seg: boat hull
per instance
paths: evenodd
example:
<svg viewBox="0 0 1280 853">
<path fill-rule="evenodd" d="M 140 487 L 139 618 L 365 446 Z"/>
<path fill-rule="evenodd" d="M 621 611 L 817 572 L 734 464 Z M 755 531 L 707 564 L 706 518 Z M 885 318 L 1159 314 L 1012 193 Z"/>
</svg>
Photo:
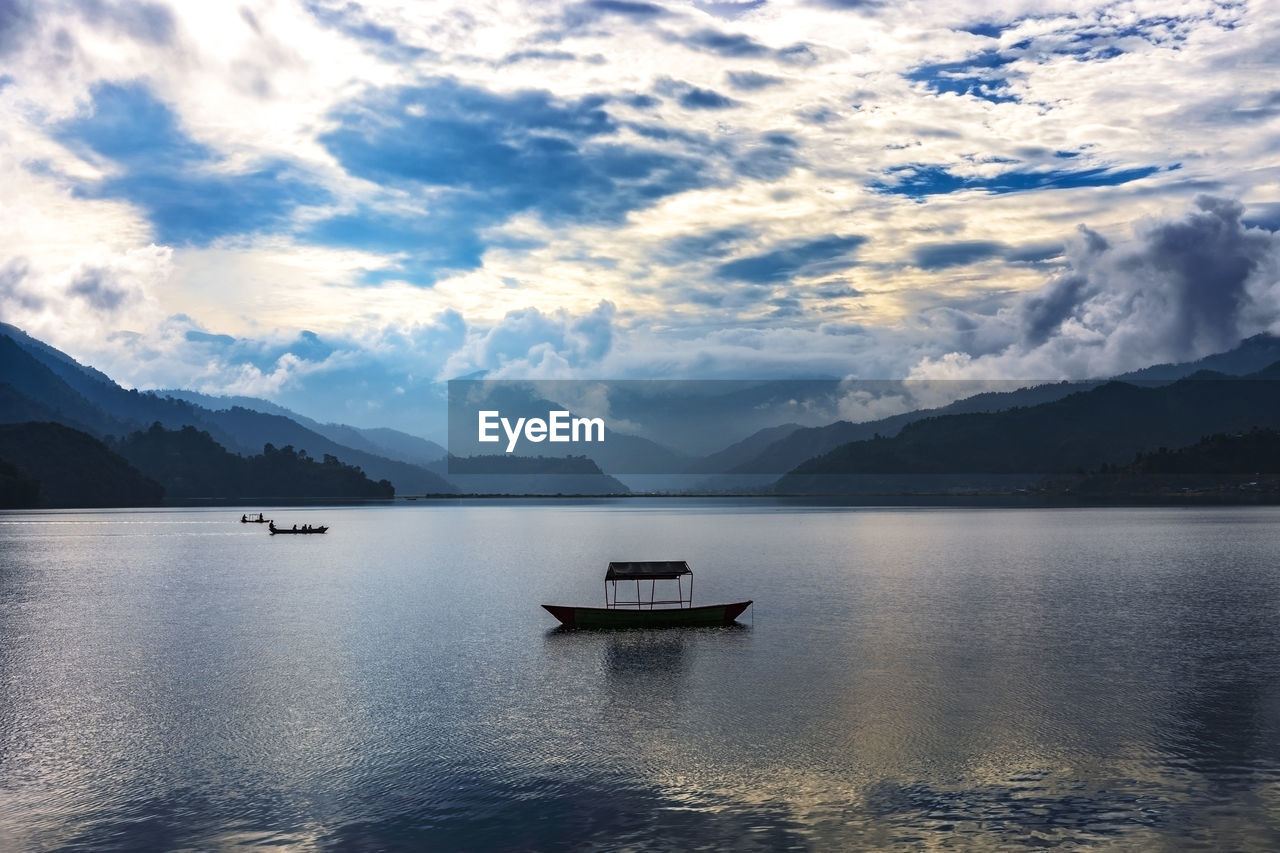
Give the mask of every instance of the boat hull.
<svg viewBox="0 0 1280 853">
<path fill-rule="evenodd" d="M 684 608 L 631 609 L 625 608 L 603 608 L 551 605 L 541 605 L 566 627 L 576 629 L 685 627 L 698 626 L 721 626 L 731 624 L 752 604 L 751 600 L 740 602 Z"/>
<path fill-rule="evenodd" d="M 323 534 L 328 530 L 327 526 L 307 530 L 279 529 L 270 529 L 269 532 L 272 535 L 300 535 Z"/>
</svg>

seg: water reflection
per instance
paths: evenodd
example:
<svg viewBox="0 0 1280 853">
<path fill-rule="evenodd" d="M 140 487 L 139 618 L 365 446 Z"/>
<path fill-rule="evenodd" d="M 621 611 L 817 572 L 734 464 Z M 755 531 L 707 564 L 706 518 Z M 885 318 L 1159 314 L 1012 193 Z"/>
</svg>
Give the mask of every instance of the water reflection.
<svg viewBox="0 0 1280 853">
<path fill-rule="evenodd" d="M 206 513 L 157 513 L 163 524 L 59 524 L 57 533 L 0 523 L 0 849 L 166 849 L 244 844 L 391 849 L 753 848 L 758 849 L 1113 847 L 1128 849 L 1275 849 L 1280 841 L 1280 574 L 1270 569 L 1279 512 L 953 512 L 715 508 L 705 513 L 647 503 L 642 511 L 563 505 L 328 511 L 341 535 L 284 549 L 235 529 L 224 537 Z M 552 632 L 536 602 L 578 595 L 583 571 L 620 552 L 641 552 L 655 535 L 700 567 L 699 591 L 721 601 L 748 587 L 764 605 L 752 628 Z"/>
</svg>

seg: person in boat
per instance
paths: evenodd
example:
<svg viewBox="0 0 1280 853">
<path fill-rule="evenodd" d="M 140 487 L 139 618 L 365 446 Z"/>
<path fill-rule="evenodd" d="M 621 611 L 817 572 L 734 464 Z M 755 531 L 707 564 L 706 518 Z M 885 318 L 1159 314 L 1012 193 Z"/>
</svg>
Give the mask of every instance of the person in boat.
<svg viewBox="0 0 1280 853">
<path fill-rule="evenodd" d="M 242 520 L 241 518 L 242 523 L 244 523 L 248 521 L 247 516 L 247 514 L 242 514 Z"/>
<path fill-rule="evenodd" d="M 294 531 L 297 531 L 298 528 L 296 522 L 292 527 L 293 532 Z"/>
<path fill-rule="evenodd" d="M 276 529 L 273 521 L 269 522 L 268 521 L 269 526 L 269 530 L 274 531 Z"/>
<path fill-rule="evenodd" d="M 263 522 L 264 520 L 263 514 L 260 511 L 257 521 L 259 522 Z"/>
</svg>

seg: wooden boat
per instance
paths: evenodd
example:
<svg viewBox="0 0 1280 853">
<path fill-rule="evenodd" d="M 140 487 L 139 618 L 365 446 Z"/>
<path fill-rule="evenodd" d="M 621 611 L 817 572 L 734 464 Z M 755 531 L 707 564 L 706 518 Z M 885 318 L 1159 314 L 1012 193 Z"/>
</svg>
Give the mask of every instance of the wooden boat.
<svg viewBox="0 0 1280 853">
<path fill-rule="evenodd" d="M 328 526 L 321 526 L 304 529 L 300 528 L 289 529 L 289 528 L 276 528 L 273 523 L 269 523 L 269 534 L 273 535 L 280 534 L 323 534 L 328 530 Z"/>
<path fill-rule="evenodd" d="M 686 561 L 633 561 L 629 562 L 610 562 L 605 577 L 605 607 L 541 605 L 567 628 L 576 629 L 680 627 L 695 626 L 722 626 L 731 624 L 752 604 L 752 600 L 694 607 L 692 603 L 693 574 Z M 677 585 L 676 598 L 658 599 L 656 591 L 658 581 L 675 581 Z M 618 583 L 624 583 L 629 591 L 631 581 L 635 582 L 636 596 L 634 600 L 621 600 L 618 596 Z M 648 597 L 643 596 L 644 582 L 651 584 Z M 690 580 L 687 597 L 683 585 L 685 576 Z"/>
<path fill-rule="evenodd" d="M 240 523 L 251 523 L 268 524 L 272 523 L 272 519 L 264 519 L 260 513 L 258 518 L 250 518 L 243 514 Z"/>
</svg>

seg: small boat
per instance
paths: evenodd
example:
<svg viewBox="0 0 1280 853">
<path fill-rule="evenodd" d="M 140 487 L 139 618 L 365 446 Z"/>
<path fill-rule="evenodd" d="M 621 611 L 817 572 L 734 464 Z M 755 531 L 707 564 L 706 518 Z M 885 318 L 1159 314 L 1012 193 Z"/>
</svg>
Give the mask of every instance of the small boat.
<svg viewBox="0 0 1280 853">
<path fill-rule="evenodd" d="M 272 521 L 269 524 L 269 534 L 273 535 L 280 534 L 324 534 L 329 528 L 326 526 L 296 528 L 277 528 Z"/>
<path fill-rule="evenodd" d="M 752 604 L 752 600 L 694 607 L 692 603 L 693 574 L 686 561 L 631 561 L 609 563 L 605 578 L 605 607 L 541 605 L 569 629 L 688 627 L 692 626 L 723 626 L 731 624 Z M 656 592 L 658 581 L 675 581 L 677 585 L 676 597 L 659 599 Z M 618 583 L 625 583 L 629 591 L 631 581 L 635 582 L 636 596 L 634 600 L 618 599 Z M 650 583 L 649 597 L 643 595 L 643 582 Z M 686 576 L 690 580 L 687 597 L 682 582 Z"/>
<path fill-rule="evenodd" d="M 242 514 L 241 523 L 257 523 L 261 524 L 265 523 L 270 524 L 272 520 L 263 518 L 265 517 L 260 513 L 257 518 L 252 518 Z"/>
</svg>

